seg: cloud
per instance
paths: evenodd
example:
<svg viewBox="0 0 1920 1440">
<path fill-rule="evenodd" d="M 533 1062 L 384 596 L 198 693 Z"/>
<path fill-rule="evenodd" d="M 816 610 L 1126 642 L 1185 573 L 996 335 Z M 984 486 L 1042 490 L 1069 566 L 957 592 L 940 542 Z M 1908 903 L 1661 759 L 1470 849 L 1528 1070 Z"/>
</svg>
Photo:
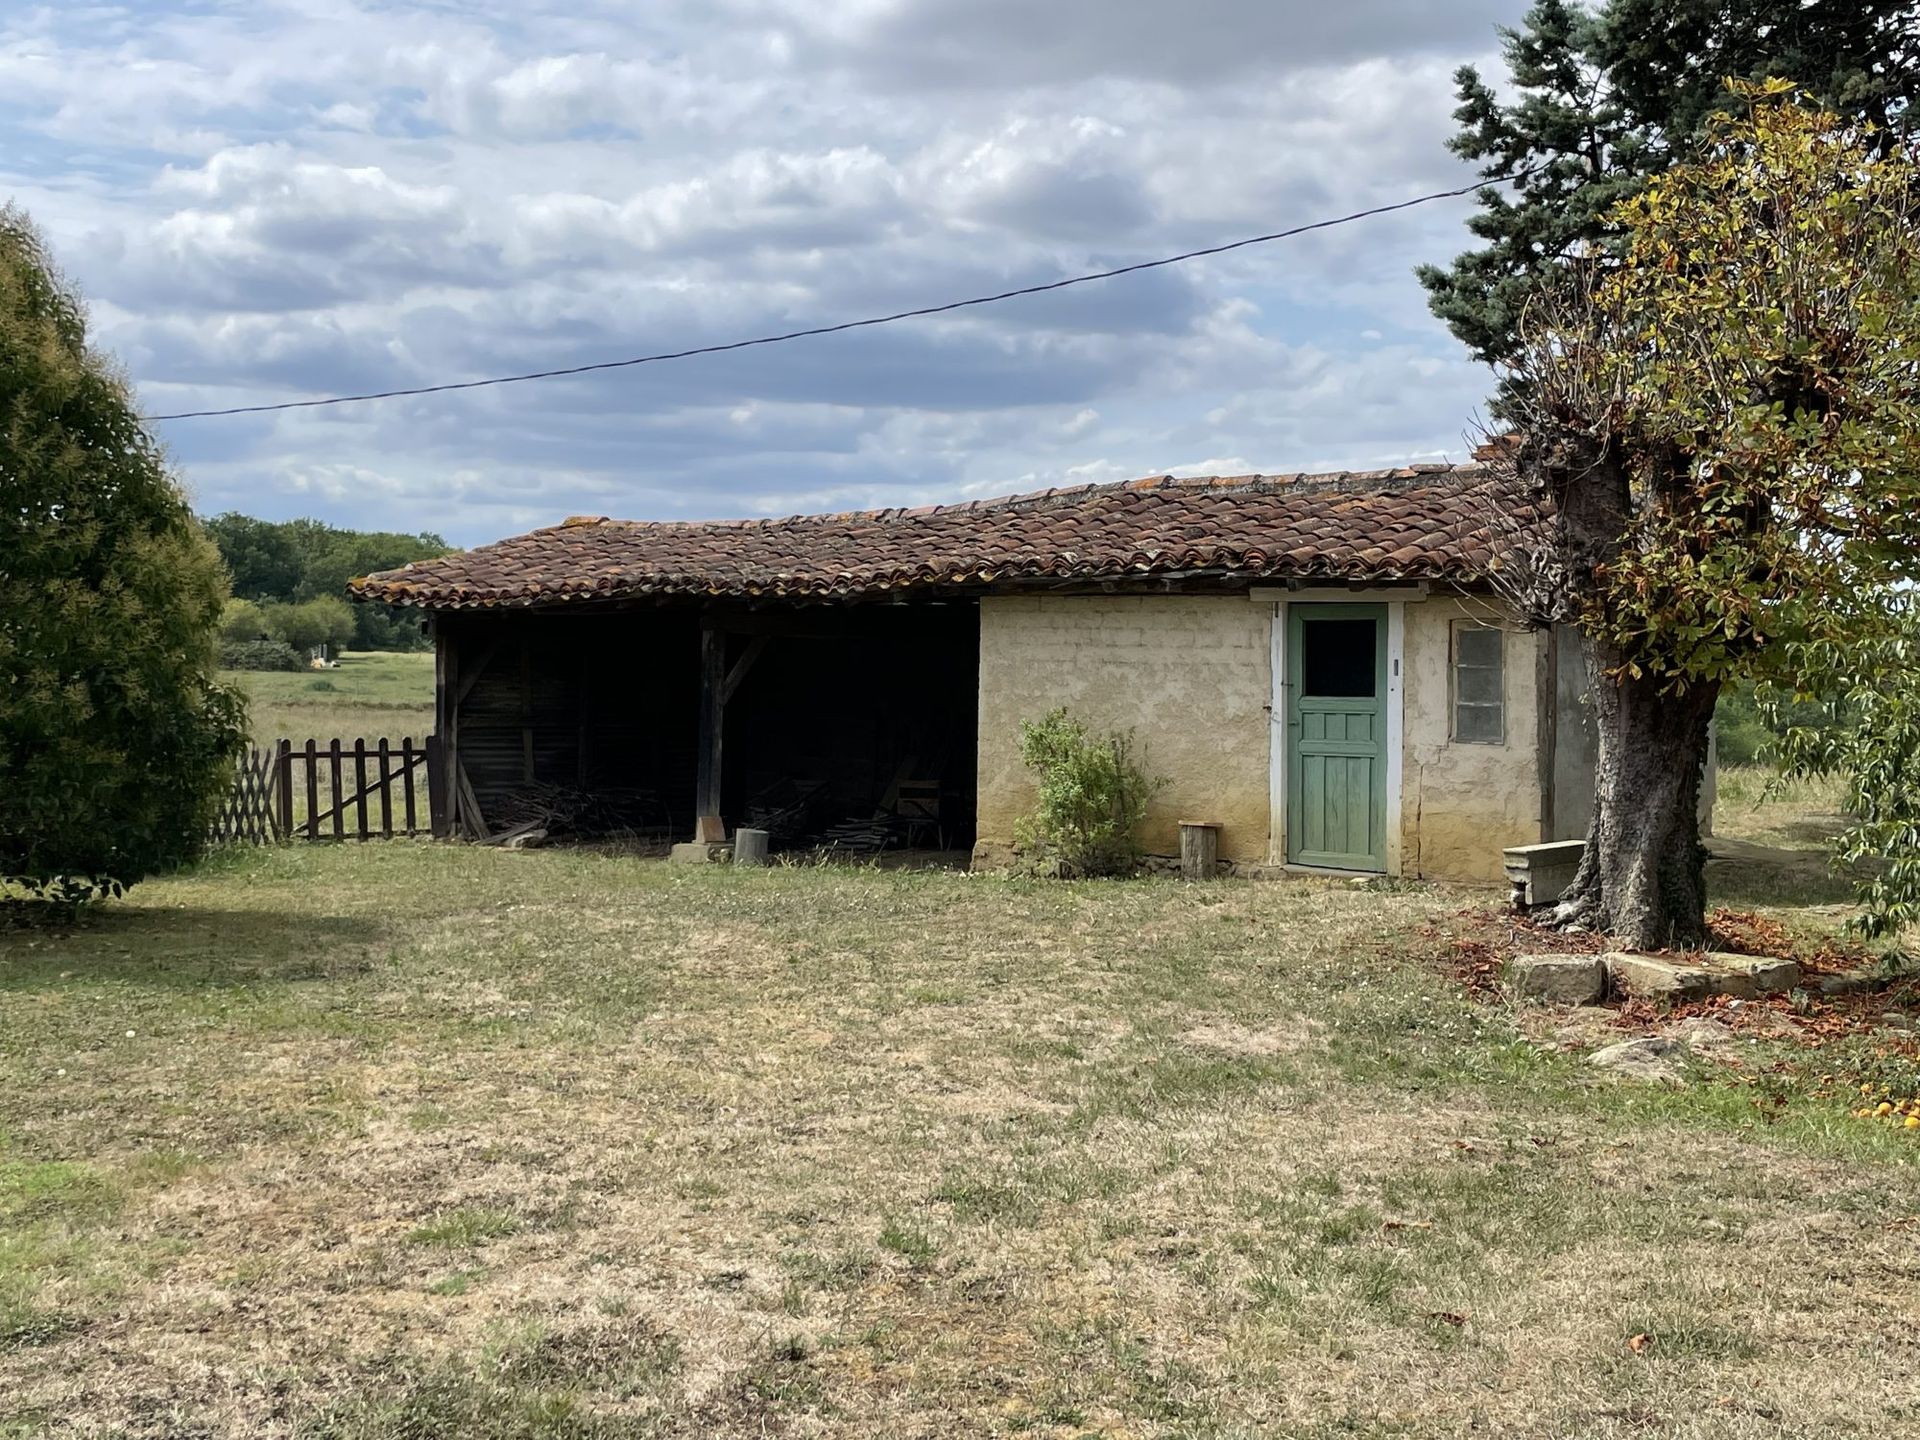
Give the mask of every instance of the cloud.
<svg viewBox="0 0 1920 1440">
<path fill-rule="evenodd" d="M 1445 149 L 1453 65 L 1492 48 L 1491 21 L 1516 19 L 1523 0 L 1309 7 L 1238 0 L 1072 0 L 1015 6 L 1007 0 L 664 0 L 639 8 L 618 0 L 264 0 L 190 14 L 145 2 L 0 14 L 0 189 L 32 212 L 93 306 L 96 340 L 122 357 L 149 409 L 172 411 L 454 381 L 717 343 L 1036 284 L 1406 197 L 1467 178 Z M 162 428 L 200 505 L 443 532 L 470 543 L 572 512 L 690 516 L 922 501 L 1213 465 L 1271 470 L 1376 464 L 1455 450 L 1487 383 L 1428 314 L 1411 266 L 1464 249 L 1463 204 L 1447 204 L 1209 260 L 874 330 L 532 385 Z"/>
<path fill-rule="evenodd" d="M 1484 47 L 1492 24 L 1514 19 L 1515 6 L 1495 0 L 1461 0 L 1410 4 L 1403 0 L 1351 0 L 1339 5 L 1248 3 L 1244 0 L 1190 0 L 1175 6 L 1156 0 L 926 0 L 842 0 L 828 7 L 803 0 L 748 7 L 778 24 L 800 52 L 853 65 L 885 84 L 905 88 L 936 84 L 969 89 L 1060 84 L 1107 78 L 1154 81 L 1171 85 L 1212 85 L 1226 79 L 1352 62 L 1381 54 L 1472 53 Z"/>
</svg>

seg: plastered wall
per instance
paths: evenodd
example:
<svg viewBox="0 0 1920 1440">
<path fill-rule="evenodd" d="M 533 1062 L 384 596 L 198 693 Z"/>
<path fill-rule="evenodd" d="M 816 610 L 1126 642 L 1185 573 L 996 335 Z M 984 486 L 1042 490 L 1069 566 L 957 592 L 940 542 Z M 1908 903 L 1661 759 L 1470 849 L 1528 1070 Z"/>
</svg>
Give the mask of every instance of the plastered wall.
<svg viewBox="0 0 1920 1440">
<path fill-rule="evenodd" d="M 1543 750 L 1549 738 L 1541 727 L 1541 699 L 1553 682 L 1547 634 L 1509 627 L 1504 640 L 1505 733 L 1503 744 L 1456 743 L 1452 739 L 1451 631 L 1455 622 L 1498 623 L 1499 613 L 1489 600 L 1434 598 L 1405 604 L 1405 660 L 1400 872 L 1411 877 L 1496 883 L 1502 880 L 1502 848 L 1539 842 L 1543 837 Z"/>
<path fill-rule="evenodd" d="M 1180 819 L 1221 822 L 1221 857 L 1257 863 L 1268 859 L 1270 654 L 1271 607 L 1240 597 L 985 597 L 980 605 L 980 687 L 977 864 L 999 864 L 1010 856 L 1015 819 L 1032 808 L 1033 784 L 1018 755 L 1019 724 L 1062 704 L 1097 729 L 1132 729 L 1147 772 L 1168 782 L 1155 799 L 1141 839 L 1150 854 L 1177 854 Z"/>
<path fill-rule="evenodd" d="M 1272 605 L 1240 597 L 1072 597 L 988 597 L 981 602 L 977 864 L 999 864 L 1011 857 L 1014 821 L 1032 807 L 1033 784 L 1018 755 L 1019 723 L 1063 704 L 1095 728 L 1132 729 L 1147 770 L 1169 782 L 1157 796 L 1142 838 L 1150 854 L 1177 854 L 1179 819 L 1219 820 L 1222 857 L 1253 864 L 1277 859 L 1281 837 L 1269 832 Z M 1405 603 L 1402 759 L 1399 871 L 1411 877 L 1501 884 L 1503 847 L 1541 841 L 1545 811 L 1541 778 L 1552 766 L 1551 733 L 1541 722 L 1542 698 L 1553 694 L 1552 651 L 1545 634 L 1509 628 L 1504 649 L 1505 732 L 1499 745 L 1453 742 L 1451 660 L 1453 622 L 1498 620 L 1491 601 L 1437 597 Z"/>
</svg>

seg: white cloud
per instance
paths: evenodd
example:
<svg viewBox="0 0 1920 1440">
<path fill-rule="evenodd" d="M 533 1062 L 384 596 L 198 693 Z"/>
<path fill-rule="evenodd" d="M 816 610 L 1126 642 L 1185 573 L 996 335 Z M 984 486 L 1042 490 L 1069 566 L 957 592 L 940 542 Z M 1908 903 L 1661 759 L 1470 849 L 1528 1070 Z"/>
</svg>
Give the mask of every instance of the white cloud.
<svg viewBox="0 0 1920 1440">
<path fill-rule="evenodd" d="M 1464 178 L 1445 150 L 1452 66 L 1491 47 L 1490 19 L 1515 19 L 1523 0 L 1312 7 L 1238 0 L 1021 0 L 659 0 L 468 0 L 265 0 L 218 11 L 46 7 L 0 16 L 0 190 L 27 206 L 91 301 L 99 340 L 123 356 L 150 408 L 175 410 L 454 380 L 707 344 L 1035 283 L 1390 200 Z M 557 382 L 242 420 L 169 423 L 163 432 L 201 503 L 486 538 L 570 512 L 679 515 L 907 503 L 1170 470 L 1353 467 L 1459 450 L 1485 381 L 1429 316 L 1409 269 L 1467 244 L 1455 203 L 1223 257 L 899 326 Z"/>
</svg>

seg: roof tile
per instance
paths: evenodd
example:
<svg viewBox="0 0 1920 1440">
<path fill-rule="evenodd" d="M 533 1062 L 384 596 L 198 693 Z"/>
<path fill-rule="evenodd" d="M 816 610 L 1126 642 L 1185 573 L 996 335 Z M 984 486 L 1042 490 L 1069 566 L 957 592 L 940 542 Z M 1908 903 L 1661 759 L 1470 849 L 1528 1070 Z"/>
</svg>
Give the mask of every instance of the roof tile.
<svg viewBox="0 0 1920 1440">
<path fill-rule="evenodd" d="M 1426 465 L 1318 476 L 1148 477 L 1118 484 L 1082 485 L 989 501 L 764 520 L 634 523 L 575 515 L 560 525 L 354 581 L 349 589 L 358 597 L 430 609 L 549 605 L 635 596 L 724 595 L 843 598 L 942 584 L 981 588 L 1019 578 L 1120 578 L 1195 571 L 1248 578 L 1473 579 L 1487 574 L 1495 552 L 1490 511 L 1512 507 L 1497 477 L 1483 466 Z"/>
</svg>

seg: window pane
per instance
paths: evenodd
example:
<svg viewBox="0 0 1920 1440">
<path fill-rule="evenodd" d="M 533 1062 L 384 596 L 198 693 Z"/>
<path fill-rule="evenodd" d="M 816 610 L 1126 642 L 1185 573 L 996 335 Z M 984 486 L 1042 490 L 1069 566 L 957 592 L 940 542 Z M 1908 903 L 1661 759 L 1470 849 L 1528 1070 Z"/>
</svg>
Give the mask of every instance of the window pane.
<svg viewBox="0 0 1920 1440">
<path fill-rule="evenodd" d="M 1496 628 L 1462 623 L 1453 629 L 1454 659 L 1453 686 L 1454 715 L 1453 736 L 1459 742 L 1500 744 L 1504 742 L 1504 633 Z"/>
<path fill-rule="evenodd" d="M 1498 705 L 1463 705 L 1456 707 L 1456 739 L 1467 742 L 1499 744 L 1503 739 L 1502 710 Z"/>
<path fill-rule="evenodd" d="M 1455 633 L 1457 663 L 1462 666 L 1482 667 L 1499 669 L 1502 662 L 1502 650 L 1503 632 L 1497 629 L 1474 626 L 1460 626 Z"/>
<path fill-rule="evenodd" d="M 1302 690 L 1307 697 L 1366 698 L 1376 695 L 1376 621 L 1372 619 L 1304 619 L 1302 625 Z"/>
<path fill-rule="evenodd" d="M 1498 705 L 1502 700 L 1500 672 L 1494 669 L 1479 669 L 1462 667 L 1456 674 L 1456 692 L 1458 700 L 1463 704 L 1485 704 Z"/>
</svg>

